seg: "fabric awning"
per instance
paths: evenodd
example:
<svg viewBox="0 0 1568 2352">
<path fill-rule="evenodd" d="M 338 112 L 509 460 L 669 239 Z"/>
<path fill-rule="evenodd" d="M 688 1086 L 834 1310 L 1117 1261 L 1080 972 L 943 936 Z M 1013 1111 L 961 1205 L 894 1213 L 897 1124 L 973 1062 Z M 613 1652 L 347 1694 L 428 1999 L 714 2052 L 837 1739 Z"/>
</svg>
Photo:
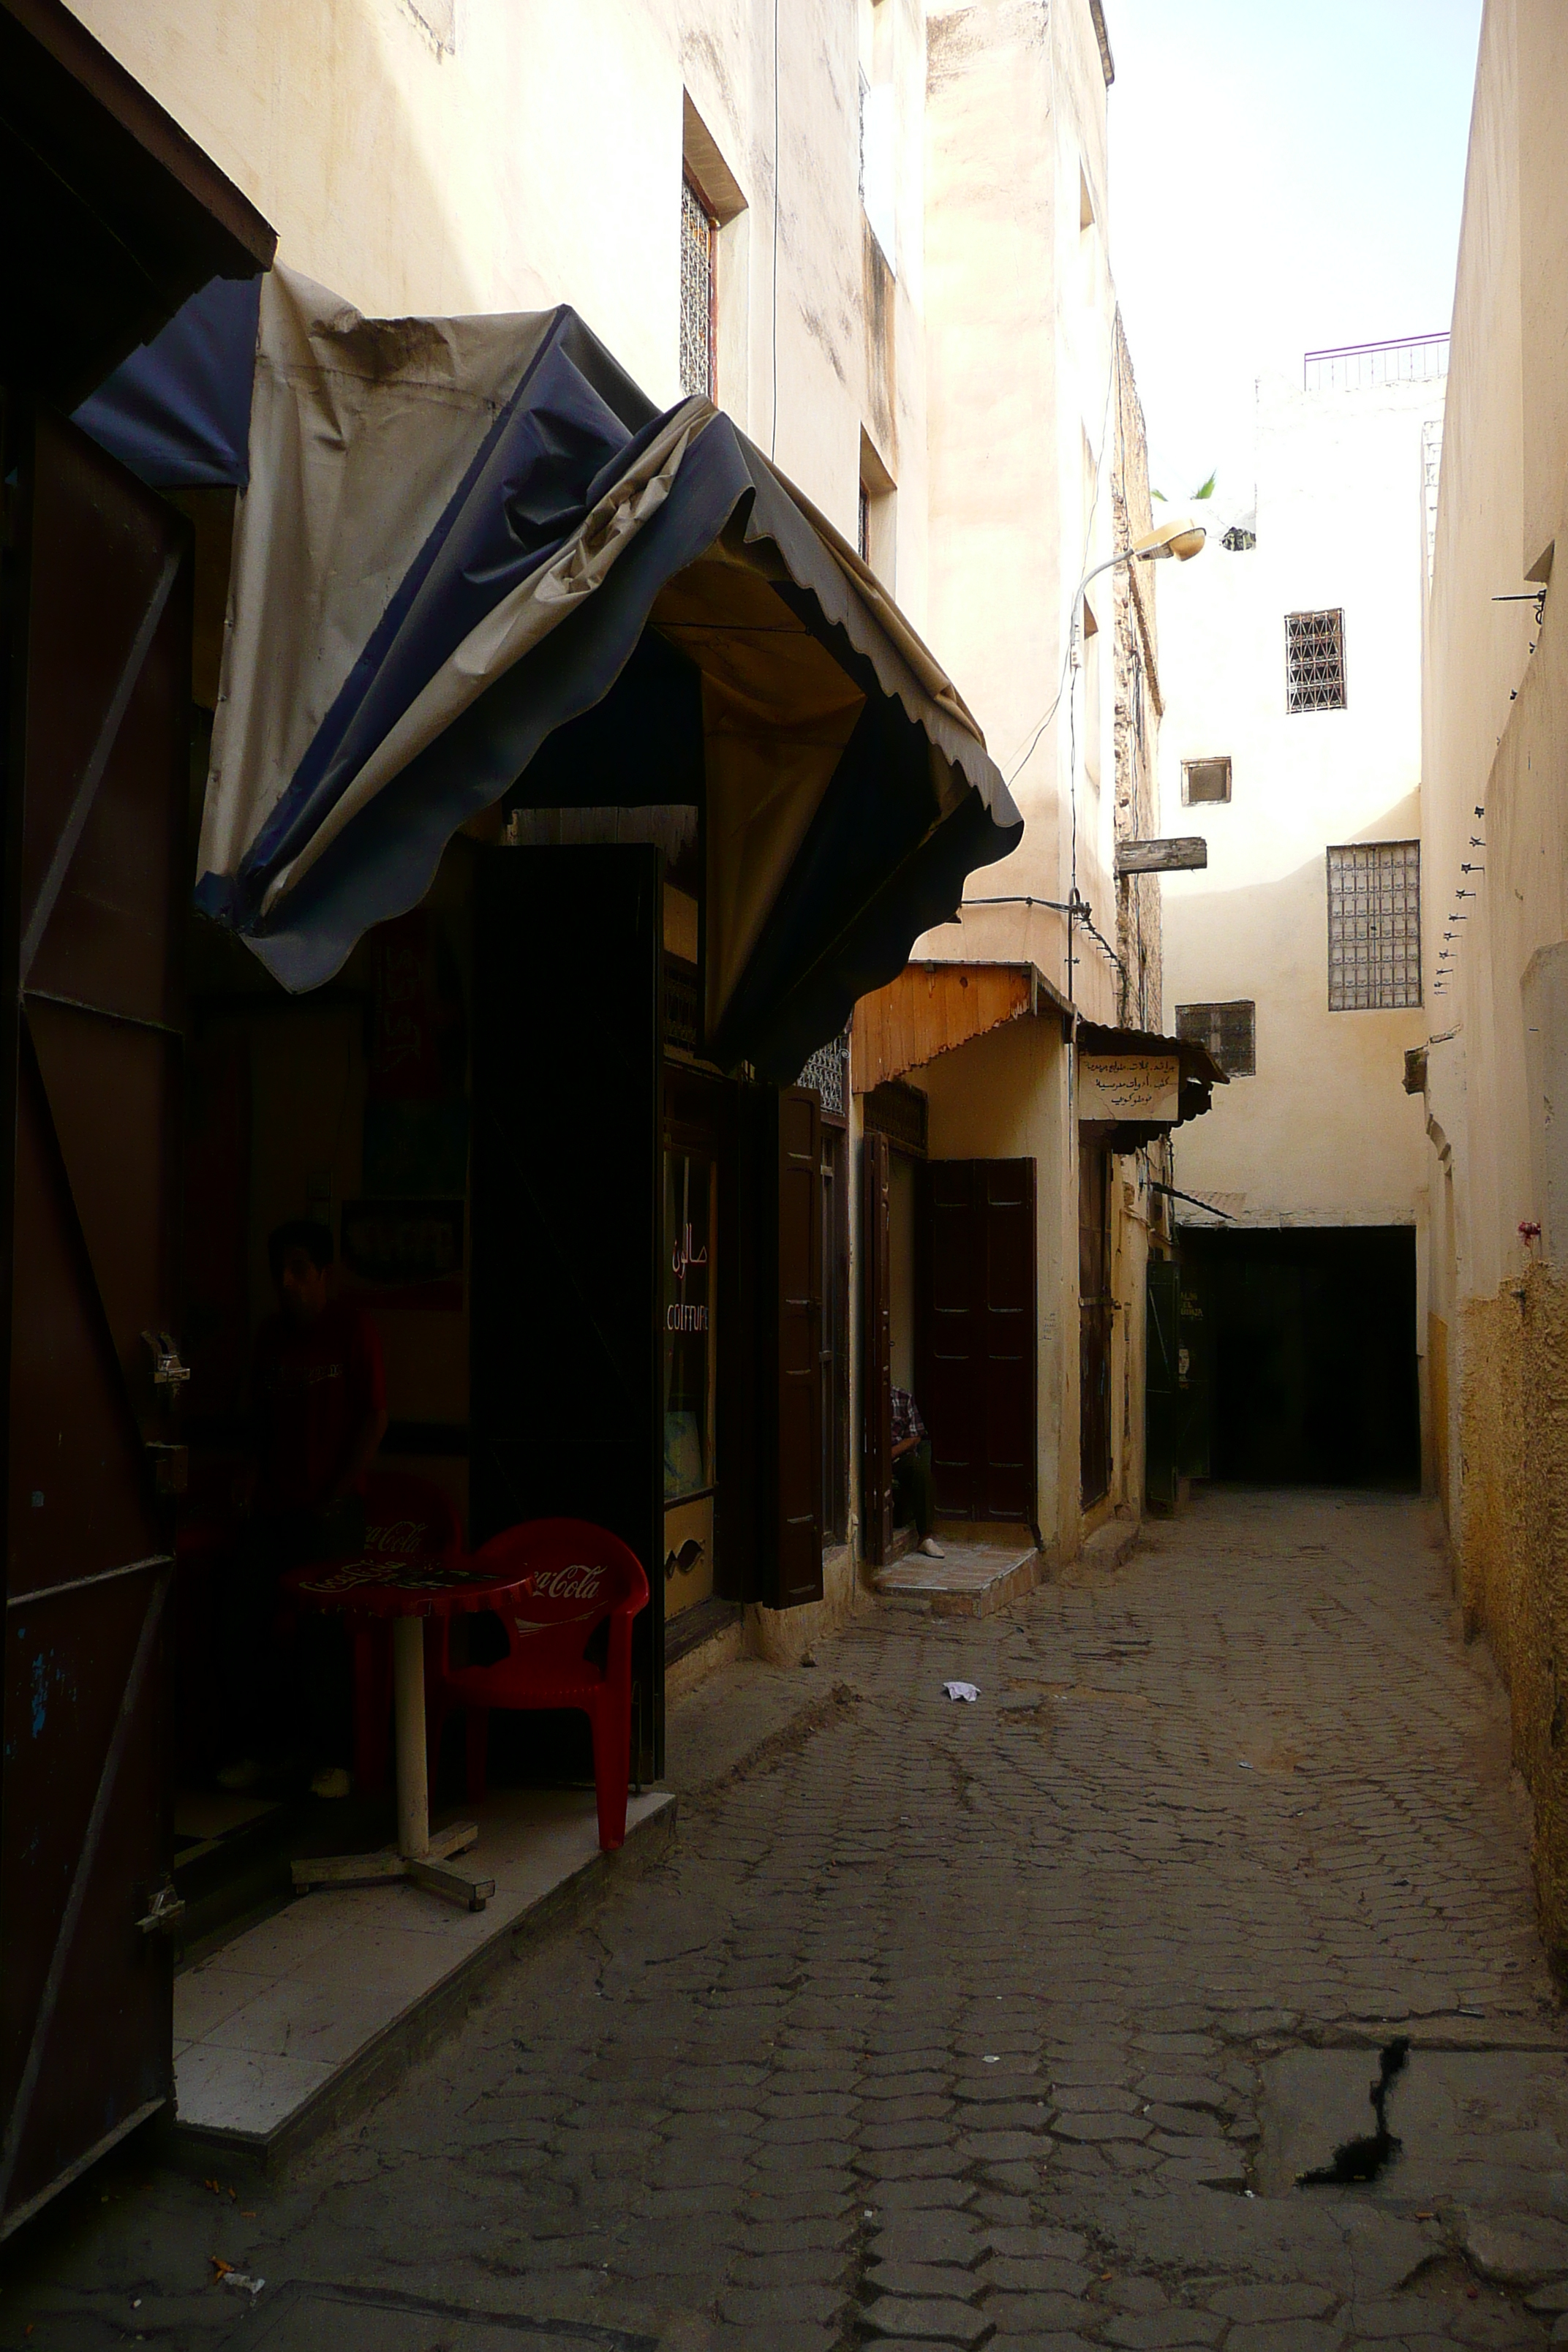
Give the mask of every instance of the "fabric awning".
<svg viewBox="0 0 1568 2352">
<path fill-rule="evenodd" d="M 1143 1119 L 1120 1115 L 1112 1121 L 1085 1121 L 1105 1126 L 1115 1150 L 1132 1150 L 1142 1147 L 1210 1110 L 1214 1085 L 1228 1085 L 1228 1076 L 1200 1042 L 1108 1026 L 1079 1019 L 1073 1041 L 1079 1055 L 1132 1064 L 1173 1063 L 1176 1076 L 1174 1116 Z"/>
<path fill-rule="evenodd" d="M 370 320 L 308 280 L 278 269 L 263 283 L 254 324 L 231 292 L 207 292 L 101 390 L 79 418 L 149 478 L 245 481 L 237 516 L 228 624 L 201 841 L 196 903 L 240 933 L 286 987 L 305 991 L 331 978 L 365 930 L 419 901 L 454 832 L 490 807 L 701 805 L 706 857 L 707 1039 L 714 1057 L 787 1076 L 845 1023 L 856 998 L 900 971 L 914 938 L 954 911 L 968 874 L 1016 845 L 1023 824 L 958 693 L 856 554 L 727 418 L 699 398 L 658 413 L 573 311 L 447 320 Z M 253 343 L 248 424 L 240 447 L 234 399 L 247 333 Z"/>
</svg>

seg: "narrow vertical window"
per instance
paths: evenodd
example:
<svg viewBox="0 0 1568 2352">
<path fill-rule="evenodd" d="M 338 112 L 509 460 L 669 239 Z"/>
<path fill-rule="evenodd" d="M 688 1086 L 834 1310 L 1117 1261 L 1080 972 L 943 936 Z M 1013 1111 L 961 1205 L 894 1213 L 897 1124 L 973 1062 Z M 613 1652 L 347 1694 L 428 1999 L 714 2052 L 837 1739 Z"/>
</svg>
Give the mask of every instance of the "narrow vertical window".
<svg viewBox="0 0 1568 2352">
<path fill-rule="evenodd" d="M 1346 704 L 1343 618 L 1342 609 L 1295 614 L 1286 615 L 1288 712 L 1294 713 L 1345 709 Z"/>
<path fill-rule="evenodd" d="M 681 197 L 680 383 L 684 394 L 715 398 L 715 221 L 689 176 L 683 174 Z"/>
</svg>

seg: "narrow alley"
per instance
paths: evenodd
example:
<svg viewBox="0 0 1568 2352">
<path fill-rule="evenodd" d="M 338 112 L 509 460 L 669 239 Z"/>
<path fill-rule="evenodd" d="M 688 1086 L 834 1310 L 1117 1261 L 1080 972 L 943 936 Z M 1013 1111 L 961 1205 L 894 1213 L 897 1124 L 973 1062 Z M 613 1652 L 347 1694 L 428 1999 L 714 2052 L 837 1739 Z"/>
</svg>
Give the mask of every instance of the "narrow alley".
<svg viewBox="0 0 1568 2352">
<path fill-rule="evenodd" d="M 596 1908 L 531 1946 L 459 2029 L 376 2106 L 279 2177 L 184 2180 L 126 2155 L 64 2195 L 27 2241 L 0 2305 L 0 2344 L 81 2352 L 132 2341 L 465 2352 L 512 2343 L 799 2352 L 877 2343 L 1331 2352 L 1340 2344 L 1544 2344 L 1568 2290 L 1542 2283 L 1568 2272 L 1568 2046 L 1533 1928 L 1527 1805 L 1510 1772 L 1506 1706 L 1484 1647 L 1461 1641 L 1430 1518 L 1414 1499 L 1212 1491 L 1113 1569 L 1073 1569 L 992 1619 L 940 1618 L 907 1602 L 863 1614 L 793 1675 L 791 1725 L 704 1785 L 694 1763 L 668 1849 L 623 1871 Z M 1300 2189 L 1294 2178 L 1371 2126 L 1366 2082 L 1394 2033 L 1415 2045 L 1387 2109 L 1401 2148 L 1370 2185 Z M 219 2262 L 265 2284 L 254 2298 L 216 2275 Z M 734 1703 L 770 1673 L 730 1669 Z"/>
</svg>

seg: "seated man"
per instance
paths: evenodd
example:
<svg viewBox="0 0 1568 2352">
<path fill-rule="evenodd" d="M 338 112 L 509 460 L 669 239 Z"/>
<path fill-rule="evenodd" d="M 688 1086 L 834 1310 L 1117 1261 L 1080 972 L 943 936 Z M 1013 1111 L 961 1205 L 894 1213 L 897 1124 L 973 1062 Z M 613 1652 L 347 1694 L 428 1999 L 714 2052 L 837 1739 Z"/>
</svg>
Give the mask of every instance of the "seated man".
<svg viewBox="0 0 1568 2352">
<path fill-rule="evenodd" d="M 894 1516 L 900 1525 L 913 1519 L 921 1552 L 939 1559 L 946 1555 L 934 1538 L 934 1488 L 931 1443 L 910 1392 L 895 1386 L 891 1389 Z"/>
<path fill-rule="evenodd" d="M 350 1657 L 347 1632 L 341 1616 L 300 1611 L 292 1677 L 275 1637 L 282 1576 L 291 1569 L 362 1551 L 365 1535 L 363 1484 L 387 1423 L 383 1352 L 374 1325 L 362 1309 L 330 1296 L 332 1234 L 325 1224 L 301 1220 L 282 1224 L 268 1237 L 268 1258 L 280 1309 L 256 1336 L 252 1377 L 254 1454 L 242 1483 L 248 1512 L 219 1616 L 220 1659 L 233 1759 L 217 1776 L 226 1789 L 247 1789 L 262 1778 L 264 1754 L 287 1748 L 292 1700 L 302 1713 L 314 1793 L 327 1798 L 348 1795 L 351 1742 Z"/>
</svg>

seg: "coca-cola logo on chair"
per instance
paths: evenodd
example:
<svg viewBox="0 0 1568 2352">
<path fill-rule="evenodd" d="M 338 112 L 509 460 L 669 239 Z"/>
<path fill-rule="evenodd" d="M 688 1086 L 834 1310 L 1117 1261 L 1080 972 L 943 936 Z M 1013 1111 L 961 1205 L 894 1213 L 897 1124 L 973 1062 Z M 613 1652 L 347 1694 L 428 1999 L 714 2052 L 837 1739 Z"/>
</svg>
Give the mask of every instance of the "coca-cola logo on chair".
<svg viewBox="0 0 1568 2352">
<path fill-rule="evenodd" d="M 593 1615 L 605 1579 L 604 1568 L 574 1563 L 555 1570 L 536 1571 L 524 1580 L 521 1591 L 535 1598 L 561 1601 L 576 1601 L 585 1605 L 573 1614 L 583 1618 Z M 524 1636 L 560 1626 L 562 1620 L 532 1621 L 520 1615 L 512 1620 L 516 1631 Z"/>
<path fill-rule="evenodd" d="M 366 1528 L 365 1547 L 367 1551 L 399 1558 L 408 1559 L 435 1553 L 438 1548 L 432 1542 L 428 1527 L 421 1519 L 406 1518 L 380 1525 L 371 1525 Z"/>
</svg>

